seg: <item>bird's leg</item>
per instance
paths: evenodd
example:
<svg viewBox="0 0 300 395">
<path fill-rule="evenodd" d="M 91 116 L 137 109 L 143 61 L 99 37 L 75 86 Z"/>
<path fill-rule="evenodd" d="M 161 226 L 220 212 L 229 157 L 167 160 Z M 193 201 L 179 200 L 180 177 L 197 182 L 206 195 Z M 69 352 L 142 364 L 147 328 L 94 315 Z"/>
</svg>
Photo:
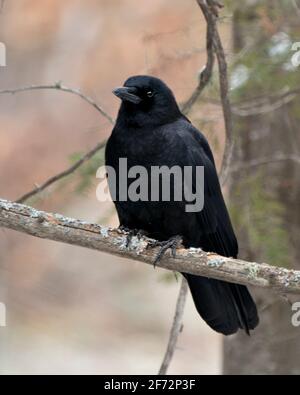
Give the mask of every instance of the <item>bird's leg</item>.
<svg viewBox="0 0 300 395">
<path fill-rule="evenodd" d="M 147 232 L 143 230 L 139 229 L 131 229 L 120 224 L 119 229 L 127 233 L 126 242 L 126 247 L 127 249 L 130 245 L 133 237 L 135 236 L 139 237 L 137 238 L 139 239 L 144 236 L 147 236 Z"/>
<path fill-rule="evenodd" d="M 174 259 L 176 256 L 176 250 L 180 245 L 182 242 L 182 237 L 177 235 L 178 236 L 174 236 L 169 239 L 165 241 L 159 242 L 161 241 L 157 241 L 153 244 L 153 248 L 158 246 L 161 248 L 160 249 L 153 263 L 154 267 L 156 267 L 157 263 L 161 260 L 168 249 L 171 249 L 171 252 Z"/>
</svg>

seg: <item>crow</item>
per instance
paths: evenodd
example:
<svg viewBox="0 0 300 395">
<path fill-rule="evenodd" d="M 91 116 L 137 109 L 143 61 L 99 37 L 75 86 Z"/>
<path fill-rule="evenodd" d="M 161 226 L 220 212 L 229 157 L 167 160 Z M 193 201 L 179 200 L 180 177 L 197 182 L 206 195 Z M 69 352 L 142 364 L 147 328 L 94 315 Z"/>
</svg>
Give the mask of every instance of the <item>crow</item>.
<svg viewBox="0 0 300 395">
<path fill-rule="evenodd" d="M 223 197 L 212 152 L 206 139 L 181 112 L 172 92 L 166 84 L 158 78 L 140 75 L 131 77 L 125 82 L 123 87 L 117 88 L 112 92 L 122 100 L 116 122 L 108 141 L 105 153 L 106 166 L 115 170 L 117 178 L 120 174 L 120 160 L 125 158 L 128 169 L 137 166 L 142 166 L 149 172 L 155 167 L 167 166 L 169 168 L 176 166 L 182 169 L 187 166 L 194 170 L 199 167 L 204 168 L 204 203 L 200 211 L 187 211 L 185 197 L 180 201 L 175 199 L 175 183 L 173 177 L 170 182 L 170 201 L 163 200 L 161 190 L 155 199 L 151 199 L 152 195 L 148 192 L 149 199 L 132 199 L 121 196 L 120 187 L 112 185 L 116 178 L 108 176 L 109 189 L 115 193 L 113 197 L 121 228 L 133 230 L 141 230 L 151 237 L 161 242 L 162 249 L 173 247 L 179 236 L 186 248 L 196 247 L 208 252 L 214 252 L 223 256 L 236 258 L 238 254 L 238 244 Z M 230 335 L 242 328 L 247 334 L 257 326 L 259 321 L 256 306 L 246 286 L 229 283 L 223 281 L 182 273 L 187 279 L 196 309 L 200 315 L 212 329 L 225 335 Z M 131 176 L 121 180 L 128 189 L 137 178 Z M 194 171 L 191 180 L 194 193 L 197 180 Z M 152 185 L 148 179 L 149 191 Z"/>
</svg>

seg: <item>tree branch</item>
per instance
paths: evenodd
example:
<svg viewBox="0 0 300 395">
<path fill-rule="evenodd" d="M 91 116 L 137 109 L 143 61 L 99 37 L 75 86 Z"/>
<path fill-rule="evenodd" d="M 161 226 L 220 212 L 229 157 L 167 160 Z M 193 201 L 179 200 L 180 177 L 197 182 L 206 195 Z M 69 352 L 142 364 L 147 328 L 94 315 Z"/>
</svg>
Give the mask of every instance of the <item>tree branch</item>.
<svg viewBox="0 0 300 395">
<path fill-rule="evenodd" d="M 37 210 L 28 206 L 0 199 L 0 227 L 12 229 L 33 236 L 88 248 L 146 263 L 152 265 L 160 247 L 154 247 L 154 240 L 143 237 L 133 237 L 130 246 L 126 248 L 128 234 L 118 229 L 114 229 L 63 216 L 59 214 L 55 214 Z M 261 263 L 251 262 L 220 256 L 214 253 L 207 253 L 198 248 L 186 249 L 179 247 L 175 258 L 169 253 L 165 254 L 157 266 L 169 270 L 188 273 L 246 285 L 252 285 L 271 289 L 285 293 L 300 293 L 300 271 L 290 270 Z"/>
<path fill-rule="evenodd" d="M 186 116 L 198 99 L 204 89 L 211 79 L 215 60 L 213 48 L 213 44 L 214 28 L 211 24 L 207 24 L 206 39 L 207 62 L 200 74 L 199 81 L 198 85 L 190 97 L 182 106 L 182 111 Z"/>
<path fill-rule="evenodd" d="M 99 143 L 94 147 L 90 150 L 77 161 L 72 165 L 63 171 L 51 177 L 40 185 L 23 195 L 15 201 L 18 203 L 23 203 L 34 196 L 38 194 L 56 182 L 66 177 L 71 174 L 75 171 L 91 158 L 99 151 L 105 147 L 106 141 L 104 141 Z M 0 91 L 0 94 L 13 94 L 37 90 L 56 90 L 76 95 L 85 101 L 93 107 L 113 125 L 115 122 L 113 118 L 99 105 L 90 97 L 84 94 L 78 89 L 71 88 L 64 85 L 60 82 L 50 85 L 34 85 L 13 89 L 8 89 Z"/>
<path fill-rule="evenodd" d="M 68 168 L 60 173 L 56 174 L 55 176 L 51 177 L 42 184 L 25 194 L 16 201 L 18 203 L 24 203 L 30 198 L 38 194 L 44 190 L 51 185 L 60 180 L 61 180 L 74 172 L 86 162 L 90 159 L 99 151 L 105 147 L 107 141 L 104 141 L 99 143 L 93 148 L 89 151 L 81 158 Z"/>
<path fill-rule="evenodd" d="M 174 354 L 179 334 L 182 330 L 183 324 L 182 322 L 188 289 L 188 285 L 186 279 L 182 277 L 181 287 L 178 296 L 176 306 L 174 317 L 172 325 L 170 332 L 169 339 L 166 351 L 164 357 L 163 361 L 159 370 L 159 375 L 166 375 L 169 366 Z"/>
<path fill-rule="evenodd" d="M 273 112 L 285 105 L 293 101 L 300 93 L 300 88 L 298 87 L 294 89 L 286 90 L 282 92 L 274 93 L 276 94 L 261 95 L 244 100 L 239 100 L 237 103 L 233 102 L 231 106 L 232 113 L 240 117 L 246 117 L 254 115 L 258 115 Z M 201 97 L 201 101 L 218 106 L 221 106 L 221 101 L 215 98 L 211 97 Z"/>
<path fill-rule="evenodd" d="M 259 166 L 282 162 L 289 161 L 296 163 L 296 164 L 300 164 L 300 156 L 296 154 L 287 154 L 289 155 L 282 154 L 278 154 L 271 157 L 264 157 L 251 160 L 245 163 L 239 163 L 235 165 L 231 166 L 230 171 L 232 173 L 241 171 L 242 170 L 249 170 L 250 168 L 261 167 Z"/>
<path fill-rule="evenodd" d="M 232 106 L 232 112 L 236 115 L 240 117 L 249 117 L 249 116 L 265 114 L 271 112 L 273 112 L 285 105 L 289 103 L 295 99 L 299 93 L 294 90 L 292 90 L 281 95 L 276 101 L 272 102 L 270 101 L 273 96 L 270 96 L 268 101 L 266 98 L 265 102 L 258 102 L 248 106 L 249 107 L 243 106 Z"/>
<path fill-rule="evenodd" d="M 208 24 L 212 26 L 214 31 L 213 38 L 213 47 L 217 58 L 219 74 L 220 94 L 223 112 L 225 127 L 226 138 L 225 147 L 220 174 L 220 181 L 223 186 L 228 176 L 234 146 L 233 136 L 232 113 L 228 92 L 228 85 L 229 87 L 227 72 L 227 64 L 224 49 L 222 43 L 216 24 L 218 13 L 215 9 L 222 7 L 222 5 L 214 0 L 197 0 L 198 3 L 203 13 Z"/>
<path fill-rule="evenodd" d="M 13 94 L 25 92 L 29 91 L 42 90 L 56 90 L 66 92 L 71 94 L 76 95 L 94 107 L 104 117 L 113 125 L 114 121 L 112 117 L 98 104 L 90 97 L 84 94 L 78 89 L 71 88 L 64 85 L 60 82 L 50 85 L 34 85 L 13 89 L 0 90 L 0 94 Z"/>
</svg>

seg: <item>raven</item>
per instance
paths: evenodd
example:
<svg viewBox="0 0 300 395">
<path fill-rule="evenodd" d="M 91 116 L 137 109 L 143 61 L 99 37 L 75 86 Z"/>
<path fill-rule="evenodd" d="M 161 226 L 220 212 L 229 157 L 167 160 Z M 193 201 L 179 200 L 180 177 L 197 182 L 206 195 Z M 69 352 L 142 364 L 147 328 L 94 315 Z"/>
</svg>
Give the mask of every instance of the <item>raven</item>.
<svg viewBox="0 0 300 395">
<path fill-rule="evenodd" d="M 105 157 L 106 165 L 114 169 L 118 177 L 120 171 L 119 164 L 120 158 L 126 158 L 128 167 L 142 166 L 150 172 L 154 166 L 183 167 L 188 166 L 193 169 L 199 166 L 204 167 L 204 205 L 200 211 L 190 212 L 186 211 L 186 200 L 179 201 L 175 199 L 175 183 L 170 182 L 171 196 L 169 201 L 163 200 L 160 191 L 157 200 L 133 199 L 121 197 L 119 187 L 116 187 L 114 200 L 121 227 L 133 230 L 137 229 L 147 233 L 151 237 L 162 242 L 166 241 L 167 248 L 180 236 L 185 247 L 199 247 L 205 251 L 236 258 L 238 253 L 238 245 L 221 190 L 212 152 L 206 139 L 181 112 L 172 92 L 164 82 L 157 78 L 149 76 L 133 76 L 126 81 L 123 87 L 117 88 L 112 92 L 122 101 L 116 122 L 106 147 Z M 197 310 L 200 315 L 212 329 L 225 335 L 232 334 L 243 328 L 247 334 L 257 326 L 259 321 L 256 306 L 249 292 L 245 286 L 199 276 L 183 273 L 187 280 Z M 134 179 L 129 176 L 125 183 L 129 189 Z M 195 171 L 192 178 L 192 187 L 195 192 Z M 112 192 L 112 181 L 108 175 L 109 188 Z"/>
</svg>

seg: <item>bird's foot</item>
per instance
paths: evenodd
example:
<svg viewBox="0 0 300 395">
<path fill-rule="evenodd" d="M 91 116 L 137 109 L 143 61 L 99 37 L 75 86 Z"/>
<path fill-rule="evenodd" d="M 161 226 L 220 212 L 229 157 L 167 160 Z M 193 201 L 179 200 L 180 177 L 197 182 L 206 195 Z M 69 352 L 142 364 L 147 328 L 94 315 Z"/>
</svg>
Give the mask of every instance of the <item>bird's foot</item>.
<svg viewBox="0 0 300 395">
<path fill-rule="evenodd" d="M 160 262 L 167 250 L 170 249 L 173 257 L 174 259 L 176 256 L 176 249 L 181 245 L 182 241 L 182 237 L 180 236 L 174 236 L 169 239 L 165 241 L 159 242 L 161 241 L 157 241 L 153 244 L 153 248 L 159 246 L 160 248 L 159 252 L 157 254 L 153 264 L 155 269 L 158 262 Z"/>
<path fill-rule="evenodd" d="M 122 225 L 118 227 L 120 228 L 119 229 L 127 233 L 126 242 L 126 248 L 129 248 L 130 245 L 133 237 L 138 237 L 138 239 L 142 238 L 143 236 L 147 236 L 147 232 L 140 229 L 131 229 Z"/>
</svg>

